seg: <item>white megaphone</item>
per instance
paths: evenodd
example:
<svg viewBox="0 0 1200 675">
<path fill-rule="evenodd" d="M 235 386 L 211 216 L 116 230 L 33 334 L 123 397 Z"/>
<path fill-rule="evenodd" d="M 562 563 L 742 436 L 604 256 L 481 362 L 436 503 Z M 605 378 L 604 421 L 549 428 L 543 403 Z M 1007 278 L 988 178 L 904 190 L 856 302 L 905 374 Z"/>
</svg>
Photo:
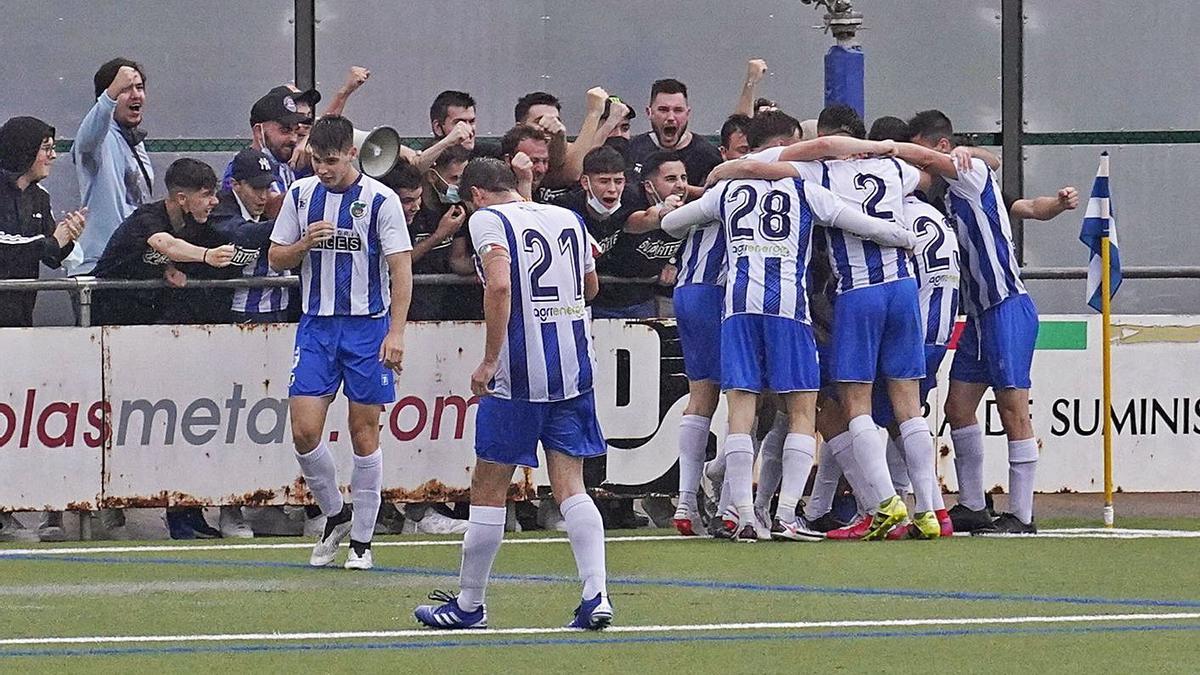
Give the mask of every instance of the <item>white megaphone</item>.
<svg viewBox="0 0 1200 675">
<path fill-rule="evenodd" d="M 379 178 L 388 173 L 395 165 L 400 155 L 400 136 L 394 128 L 387 126 L 380 126 L 371 131 L 355 129 L 353 133 L 353 142 L 358 151 L 359 167 L 364 174 L 374 178 Z"/>
</svg>

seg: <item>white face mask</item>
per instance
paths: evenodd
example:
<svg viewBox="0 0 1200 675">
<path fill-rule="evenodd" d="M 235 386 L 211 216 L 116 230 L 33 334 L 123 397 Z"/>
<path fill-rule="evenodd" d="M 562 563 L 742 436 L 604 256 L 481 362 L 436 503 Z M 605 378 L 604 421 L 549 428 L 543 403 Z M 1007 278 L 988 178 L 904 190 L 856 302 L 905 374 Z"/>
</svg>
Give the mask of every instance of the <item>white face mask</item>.
<svg viewBox="0 0 1200 675">
<path fill-rule="evenodd" d="M 617 200 L 612 207 L 608 207 L 599 199 L 595 195 L 591 188 L 590 179 L 586 188 L 588 206 L 594 211 L 604 220 L 621 208 L 622 204 L 619 195 Z"/>
</svg>

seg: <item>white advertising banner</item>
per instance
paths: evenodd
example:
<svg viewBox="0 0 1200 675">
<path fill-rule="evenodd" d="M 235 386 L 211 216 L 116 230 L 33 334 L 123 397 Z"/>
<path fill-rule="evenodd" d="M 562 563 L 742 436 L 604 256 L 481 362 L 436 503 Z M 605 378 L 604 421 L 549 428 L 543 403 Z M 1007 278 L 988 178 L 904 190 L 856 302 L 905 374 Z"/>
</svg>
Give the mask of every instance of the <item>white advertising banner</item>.
<svg viewBox="0 0 1200 675">
<path fill-rule="evenodd" d="M 278 504 L 308 499 L 293 454 L 286 399 L 294 336 L 294 325 L 2 329 L 0 341 L 5 357 L 0 393 L 0 508 L 13 509 L 223 503 Z M 1200 362 L 1200 317 L 1126 316 L 1117 318 L 1114 333 L 1115 483 L 1124 491 L 1200 491 L 1200 394 L 1192 383 Z M 400 502 L 462 498 L 470 482 L 476 402 L 469 392 L 469 378 L 483 350 L 481 323 L 413 323 L 408 330 L 404 374 L 398 379 L 397 402 L 386 407 L 381 418 L 386 497 Z M 610 447 L 608 457 L 588 463 L 589 482 L 614 490 L 671 492 L 676 481 L 677 431 L 687 392 L 674 326 L 667 322 L 595 321 L 597 411 Z M 1043 317 L 1033 372 L 1032 415 L 1042 446 L 1037 485 L 1039 491 L 1101 491 L 1100 326 L 1096 316 Z M 1007 486 L 1006 444 L 990 394 L 978 414 L 986 432 L 988 485 Z M 349 481 L 351 454 L 344 397 L 332 404 L 325 429 L 344 485 Z M 948 488 L 955 488 L 951 451 L 940 411 L 944 385 L 930 396 L 931 425 L 939 434 L 939 469 Z M 513 496 L 528 495 L 547 482 L 543 472 L 518 474 Z M 940 381 L 945 383 L 953 350 L 943 365 Z"/>
</svg>

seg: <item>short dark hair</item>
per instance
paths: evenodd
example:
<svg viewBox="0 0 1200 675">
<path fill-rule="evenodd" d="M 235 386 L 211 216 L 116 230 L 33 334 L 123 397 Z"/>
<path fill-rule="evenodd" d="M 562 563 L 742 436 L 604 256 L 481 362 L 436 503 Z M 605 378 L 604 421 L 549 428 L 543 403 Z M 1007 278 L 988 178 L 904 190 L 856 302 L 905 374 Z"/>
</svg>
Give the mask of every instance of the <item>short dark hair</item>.
<svg viewBox="0 0 1200 675">
<path fill-rule="evenodd" d="M 437 158 L 431 167 L 438 169 L 444 168 L 455 163 L 463 163 L 468 162 L 471 158 L 471 152 L 460 145 L 455 145 L 445 149 Z"/>
<path fill-rule="evenodd" d="M 471 108 L 475 107 L 476 103 L 472 96 L 465 92 L 454 90 L 446 90 L 438 94 L 435 98 L 430 108 L 430 121 L 444 121 L 450 107 L 454 107 Z"/>
<path fill-rule="evenodd" d="M 519 124 L 523 122 L 531 107 L 538 105 L 550 105 L 561 111 L 561 104 L 558 98 L 546 92 L 539 91 L 527 94 L 518 99 L 514 111 L 515 122 Z"/>
<path fill-rule="evenodd" d="M 518 124 L 505 133 L 501 140 L 501 154 L 510 157 L 514 155 L 517 151 L 517 147 L 522 141 L 530 139 L 550 143 L 550 137 L 543 130 L 526 125 Z"/>
<path fill-rule="evenodd" d="M 755 115 L 746 131 L 747 140 L 751 148 L 760 148 L 770 141 L 780 138 L 790 138 L 798 135 L 800 131 L 800 122 L 789 115 L 779 110 L 765 110 Z"/>
<path fill-rule="evenodd" d="M 191 158 L 186 157 L 175 160 L 168 168 L 165 175 L 165 184 L 169 193 L 184 190 L 194 191 L 203 190 L 215 190 L 217 186 L 217 178 L 211 166 L 204 162 Z"/>
<path fill-rule="evenodd" d="M 474 159 L 468 162 L 459 181 L 459 193 L 465 198 L 469 198 L 472 187 L 478 188 L 484 191 L 496 193 L 507 191 L 515 191 L 517 187 L 517 179 L 511 167 L 505 162 L 499 159 L 483 157 Z"/>
<path fill-rule="evenodd" d="M 657 95 L 662 94 L 682 94 L 686 100 L 688 93 L 686 85 L 677 79 L 670 78 L 666 78 L 655 81 L 652 86 L 650 94 L 650 101 L 653 102 Z"/>
<path fill-rule="evenodd" d="M 662 164 L 670 162 L 683 162 L 682 156 L 675 152 L 662 151 L 658 151 L 651 154 L 643 161 L 641 171 L 641 179 L 646 180 L 658 172 Z"/>
<path fill-rule="evenodd" d="M 588 175 L 614 173 L 623 173 L 625 169 L 625 160 L 618 151 L 605 145 L 590 150 L 583 158 L 582 173 Z"/>
<path fill-rule="evenodd" d="M 353 147 L 353 124 L 346 118 L 339 115 L 329 115 L 321 117 L 314 122 L 308 138 L 308 144 L 313 151 L 319 153 L 327 153 L 345 151 Z"/>
<path fill-rule="evenodd" d="M 935 143 L 943 138 L 948 139 L 951 143 L 955 143 L 953 127 L 950 119 L 941 111 L 933 109 L 918 112 L 908 121 L 913 137 L 919 136 L 928 141 Z"/>
<path fill-rule="evenodd" d="M 416 166 L 404 159 L 399 159 L 394 167 L 379 180 L 385 185 L 394 190 L 414 190 L 422 187 L 422 177 L 421 172 Z"/>
<path fill-rule="evenodd" d="M 909 142 L 913 136 L 910 126 L 902 119 L 892 116 L 884 116 L 874 120 L 868 135 L 868 139 L 873 141 L 892 140 L 898 142 Z"/>
<path fill-rule="evenodd" d="M 747 134 L 752 121 L 750 117 L 740 114 L 733 114 L 728 117 L 723 124 L 720 131 L 720 143 L 722 147 L 729 149 L 732 135 L 737 132 Z"/>
<path fill-rule="evenodd" d="M 830 135 L 845 133 L 855 138 L 864 139 L 866 135 L 865 125 L 861 117 L 855 109 L 845 104 L 834 104 L 827 107 L 821 111 L 817 121 L 818 135 Z"/>
<path fill-rule="evenodd" d="M 94 87 L 94 95 L 97 99 L 103 91 L 104 92 L 112 82 L 121 67 L 127 66 L 133 68 L 142 76 L 143 84 L 147 83 L 147 77 L 144 69 L 142 65 L 132 60 L 121 57 L 117 57 L 101 65 L 94 75 L 93 79 Z"/>
</svg>

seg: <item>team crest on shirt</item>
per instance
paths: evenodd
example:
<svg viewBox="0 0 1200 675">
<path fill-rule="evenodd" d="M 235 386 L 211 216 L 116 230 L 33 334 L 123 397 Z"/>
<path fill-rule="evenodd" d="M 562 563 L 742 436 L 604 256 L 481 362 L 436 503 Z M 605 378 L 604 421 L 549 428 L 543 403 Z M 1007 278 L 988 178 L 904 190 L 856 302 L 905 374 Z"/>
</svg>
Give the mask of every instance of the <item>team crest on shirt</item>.
<svg viewBox="0 0 1200 675">
<path fill-rule="evenodd" d="M 367 206 L 365 202 L 359 201 L 355 201 L 351 204 L 350 211 L 353 218 L 360 218 L 366 214 Z"/>
</svg>

